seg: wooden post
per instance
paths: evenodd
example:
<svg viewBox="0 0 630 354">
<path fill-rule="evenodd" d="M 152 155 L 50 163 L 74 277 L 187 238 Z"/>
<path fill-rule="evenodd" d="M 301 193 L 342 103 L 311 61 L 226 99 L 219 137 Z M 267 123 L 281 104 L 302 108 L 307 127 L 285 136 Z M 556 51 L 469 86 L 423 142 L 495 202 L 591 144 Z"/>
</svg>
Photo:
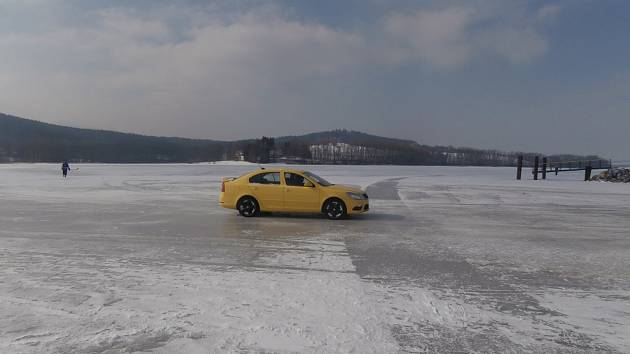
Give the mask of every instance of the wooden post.
<svg viewBox="0 0 630 354">
<path fill-rule="evenodd" d="M 543 161 L 542 178 L 544 180 L 546 180 L 547 164 L 548 160 L 547 157 L 543 157 Z"/>
<path fill-rule="evenodd" d="M 522 175 L 523 159 L 523 155 L 519 155 L 518 157 L 517 166 L 517 175 L 516 179 L 519 180 L 521 180 Z"/>
<path fill-rule="evenodd" d="M 534 165 L 533 172 L 534 180 L 538 180 L 538 176 L 539 162 L 539 157 L 537 156 L 536 155 L 534 161 Z"/>
<path fill-rule="evenodd" d="M 592 167 L 589 165 L 585 167 L 585 181 L 590 181 L 591 177 Z"/>
<path fill-rule="evenodd" d="M 555 168 L 555 175 L 557 176 L 559 171 L 559 167 L 557 165 Z"/>
</svg>

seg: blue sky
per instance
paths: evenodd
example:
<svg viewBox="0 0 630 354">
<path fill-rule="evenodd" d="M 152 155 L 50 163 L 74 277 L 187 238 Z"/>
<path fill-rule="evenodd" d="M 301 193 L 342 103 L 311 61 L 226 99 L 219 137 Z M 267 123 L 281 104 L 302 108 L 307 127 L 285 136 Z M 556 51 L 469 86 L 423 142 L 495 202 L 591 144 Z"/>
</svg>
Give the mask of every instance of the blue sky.
<svg viewBox="0 0 630 354">
<path fill-rule="evenodd" d="M 296 134 L 338 128 L 354 129 L 382 135 L 412 139 L 422 143 L 558 153 L 594 153 L 618 159 L 630 158 L 630 1 L 387 1 L 383 0 L 343 1 L 122 1 L 0 0 L 0 111 L 54 123 L 153 134 L 229 140 L 266 135 Z"/>
</svg>

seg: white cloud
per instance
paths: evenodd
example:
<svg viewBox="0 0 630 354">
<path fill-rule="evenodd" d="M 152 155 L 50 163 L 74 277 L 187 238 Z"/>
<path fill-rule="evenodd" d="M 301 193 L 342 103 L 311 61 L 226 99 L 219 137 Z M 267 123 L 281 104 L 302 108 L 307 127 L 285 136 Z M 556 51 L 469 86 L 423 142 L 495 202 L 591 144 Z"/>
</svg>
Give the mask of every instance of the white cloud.
<svg viewBox="0 0 630 354">
<path fill-rule="evenodd" d="M 142 12 L 121 8 L 82 12 L 76 24 L 60 26 L 37 32 L 0 32 L 0 108 L 7 112 L 85 126 L 128 130 L 158 134 L 233 138 L 238 136 L 276 133 L 270 126 L 292 122 L 294 129 L 306 120 L 315 116 L 337 125 L 349 105 L 359 105 L 331 93 L 346 89 L 346 83 L 337 77 L 353 70 L 380 70 L 403 63 L 420 62 L 429 69 L 454 70 L 464 67 L 477 58 L 498 56 L 516 64 L 533 60 L 545 53 L 548 43 L 536 27 L 542 18 L 550 18 L 557 9 L 543 8 L 515 24 L 502 19 L 503 13 L 474 7 L 454 6 L 405 14 L 393 13 L 384 17 L 382 22 L 372 29 L 335 29 L 317 22 L 299 21 L 272 7 L 258 8 L 225 18 L 221 14 L 163 8 Z M 351 87 L 355 91 L 362 91 L 363 87 Z M 243 126 L 243 132 L 233 132 Z"/>
<path fill-rule="evenodd" d="M 0 99 L 0 105 L 7 111 L 28 113 L 36 117 L 58 117 L 84 125 L 147 131 L 147 123 L 174 134 L 191 135 L 199 128 L 207 131 L 210 119 L 224 119 L 244 123 L 246 119 L 264 112 L 282 100 L 285 85 L 290 82 L 333 74 L 343 66 L 352 65 L 357 49 L 361 47 L 362 38 L 356 34 L 339 32 L 318 24 L 305 24 L 289 20 L 276 14 L 262 18 L 255 14 L 247 14 L 230 23 L 212 20 L 177 33 L 160 19 L 145 19 L 116 9 L 100 13 L 94 26 L 84 28 L 65 28 L 41 34 L 9 34 L 0 36 L 0 52 L 7 53 L 0 68 L 0 86 L 9 88 Z M 174 130 L 166 129 L 174 116 L 186 116 L 191 127 L 176 126 Z M 235 128 L 228 121 L 225 127 Z"/>
<path fill-rule="evenodd" d="M 538 9 L 536 15 L 536 19 L 540 21 L 545 21 L 550 20 L 554 18 L 560 13 L 561 9 L 560 5 L 554 4 L 547 4 Z"/>
<path fill-rule="evenodd" d="M 456 6 L 438 9 L 420 10 L 414 13 L 399 13 L 388 16 L 385 21 L 384 28 L 389 37 L 389 42 L 399 54 L 398 58 L 402 61 L 418 59 L 438 69 L 452 69 L 460 67 L 477 58 L 485 58 L 495 56 L 506 59 L 513 63 L 527 62 L 542 56 L 548 48 L 548 42 L 535 26 L 544 18 L 550 18 L 558 12 L 560 8 L 553 6 L 546 6 L 532 14 L 513 13 L 501 8 L 491 7 L 474 7 Z"/>
<path fill-rule="evenodd" d="M 474 11 L 464 8 L 454 7 L 441 10 L 419 11 L 413 14 L 395 14 L 388 17 L 385 22 L 384 26 L 386 33 L 390 35 L 390 43 L 395 46 L 399 45 L 403 50 L 404 55 L 400 59 L 407 60 L 417 57 L 429 64 L 441 68 L 446 68 L 461 65 L 471 57 L 473 48 L 469 45 L 467 29 L 474 20 Z"/>
</svg>

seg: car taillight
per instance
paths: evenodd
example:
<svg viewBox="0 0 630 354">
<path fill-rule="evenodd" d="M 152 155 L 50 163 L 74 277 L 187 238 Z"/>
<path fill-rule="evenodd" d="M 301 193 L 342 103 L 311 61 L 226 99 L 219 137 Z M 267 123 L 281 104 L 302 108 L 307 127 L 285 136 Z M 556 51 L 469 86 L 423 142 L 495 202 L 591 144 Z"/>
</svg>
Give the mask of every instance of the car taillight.
<svg viewBox="0 0 630 354">
<path fill-rule="evenodd" d="M 222 181 L 221 188 L 221 192 L 225 192 L 225 181 Z"/>
</svg>

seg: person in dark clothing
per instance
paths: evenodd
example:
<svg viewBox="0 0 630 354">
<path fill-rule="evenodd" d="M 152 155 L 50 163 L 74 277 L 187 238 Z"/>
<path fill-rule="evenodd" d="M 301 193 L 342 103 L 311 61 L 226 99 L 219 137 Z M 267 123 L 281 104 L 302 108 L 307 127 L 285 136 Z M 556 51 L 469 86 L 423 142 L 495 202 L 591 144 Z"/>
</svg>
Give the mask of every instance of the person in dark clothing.
<svg viewBox="0 0 630 354">
<path fill-rule="evenodd" d="M 67 178 L 68 171 L 70 170 L 70 167 L 67 161 L 64 161 L 62 165 L 62 169 L 63 177 L 66 178 Z"/>
</svg>

